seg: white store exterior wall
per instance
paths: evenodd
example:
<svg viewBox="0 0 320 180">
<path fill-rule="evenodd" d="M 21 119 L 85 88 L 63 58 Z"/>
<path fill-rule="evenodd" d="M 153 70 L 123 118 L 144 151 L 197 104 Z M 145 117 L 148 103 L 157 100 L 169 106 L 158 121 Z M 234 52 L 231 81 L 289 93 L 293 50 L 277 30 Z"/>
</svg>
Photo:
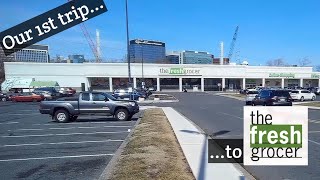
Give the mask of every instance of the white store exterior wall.
<svg viewBox="0 0 320 180">
<path fill-rule="evenodd" d="M 179 65 L 175 64 L 148 64 L 144 63 L 144 78 L 157 78 L 157 82 L 159 83 L 159 78 L 201 78 L 202 83 L 204 78 L 221 78 L 223 82 L 227 79 L 234 78 L 241 79 L 242 84 L 244 84 L 246 79 L 259 79 L 260 82 L 265 82 L 266 80 L 279 79 L 283 81 L 282 86 L 285 86 L 284 79 L 296 79 L 300 80 L 309 79 L 317 80 L 319 87 L 320 85 L 320 72 L 312 72 L 312 67 L 280 67 L 258 66 L 226 65 L 213 65 L 191 64 L 183 64 Z M 86 63 L 82 64 L 62 63 L 34 63 L 12 62 L 4 62 L 6 79 L 15 78 L 22 78 L 24 79 L 33 78 L 37 81 L 57 81 L 61 87 L 81 87 L 81 83 L 85 83 L 86 87 L 90 87 L 88 77 L 124 78 L 128 78 L 128 67 L 126 63 Z M 140 63 L 131 63 L 131 70 L 132 78 L 142 78 L 142 67 Z M 171 68 L 176 69 L 190 70 L 192 72 L 184 74 L 177 73 Z M 280 76 L 278 77 L 270 77 L 271 74 Z M 168 72 L 161 72 L 161 70 L 165 70 Z M 285 77 L 293 75 L 295 77 Z M 182 90 L 181 84 L 179 89 Z M 222 87 L 226 85 L 222 83 Z M 201 89 L 203 92 L 203 84 Z"/>
</svg>

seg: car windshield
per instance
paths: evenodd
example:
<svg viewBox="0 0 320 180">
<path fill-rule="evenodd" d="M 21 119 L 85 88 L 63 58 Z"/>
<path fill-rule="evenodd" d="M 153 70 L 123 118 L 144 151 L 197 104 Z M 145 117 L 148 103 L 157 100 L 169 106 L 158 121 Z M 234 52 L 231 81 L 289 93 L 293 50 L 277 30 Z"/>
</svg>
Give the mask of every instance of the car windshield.
<svg viewBox="0 0 320 180">
<path fill-rule="evenodd" d="M 291 91 L 291 93 L 298 94 L 300 92 L 298 91 Z"/>
<path fill-rule="evenodd" d="M 289 96 L 289 92 L 287 91 L 274 91 L 273 94 L 275 96 L 286 96 L 284 97 Z"/>
</svg>

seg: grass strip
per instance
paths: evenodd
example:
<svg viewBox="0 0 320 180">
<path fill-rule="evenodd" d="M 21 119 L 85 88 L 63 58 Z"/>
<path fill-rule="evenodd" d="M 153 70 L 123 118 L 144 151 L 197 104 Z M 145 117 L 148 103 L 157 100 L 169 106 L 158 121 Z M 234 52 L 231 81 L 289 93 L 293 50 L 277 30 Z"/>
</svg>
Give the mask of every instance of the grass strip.
<svg viewBox="0 0 320 180">
<path fill-rule="evenodd" d="M 147 180 L 152 179 L 173 180 L 193 180 L 195 179 L 181 149 L 169 122 L 162 109 L 159 108 L 155 109 L 151 109 L 147 110 L 131 136 L 127 145 L 124 149 L 119 159 L 111 176 L 109 179 L 126 180 Z"/>
</svg>

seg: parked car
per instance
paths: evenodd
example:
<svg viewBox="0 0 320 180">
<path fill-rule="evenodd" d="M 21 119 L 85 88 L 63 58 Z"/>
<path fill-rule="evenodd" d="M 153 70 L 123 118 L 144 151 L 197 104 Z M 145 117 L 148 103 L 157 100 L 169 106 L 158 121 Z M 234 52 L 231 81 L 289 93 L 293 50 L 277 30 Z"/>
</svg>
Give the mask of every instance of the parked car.
<svg viewBox="0 0 320 180">
<path fill-rule="evenodd" d="M 133 90 L 143 95 L 145 99 L 146 98 L 149 97 L 152 93 L 149 89 L 145 88 L 136 88 Z"/>
<path fill-rule="evenodd" d="M 33 93 L 34 91 L 34 93 L 43 95 L 45 98 L 45 100 L 49 100 L 54 99 L 60 96 L 59 91 L 58 93 L 54 87 L 41 87 L 43 88 L 38 88 L 34 89 Z"/>
<path fill-rule="evenodd" d="M 245 97 L 246 103 L 246 105 L 251 105 L 252 101 L 259 93 L 259 91 L 255 90 L 251 90 L 247 92 L 246 95 L 246 99 Z"/>
<path fill-rule="evenodd" d="M 316 98 L 316 94 L 311 92 L 307 90 L 295 90 L 291 91 L 291 94 L 290 94 L 293 100 L 298 100 L 302 101 L 306 100 L 310 100 L 314 101 Z"/>
<path fill-rule="evenodd" d="M 306 89 L 309 90 L 311 92 L 317 94 L 315 95 L 320 95 L 320 88 L 318 87 L 310 87 Z"/>
<path fill-rule="evenodd" d="M 76 90 L 72 88 L 68 87 L 70 88 L 60 88 L 59 93 L 61 94 L 59 95 L 66 96 L 71 96 L 75 94 L 76 92 Z"/>
<path fill-rule="evenodd" d="M 138 92 L 139 91 L 134 90 L 130 93 L 128 89 L 117 89 L 116 91 L 115 89 L 112 95 L 114 97 L 117 99 L 126 99 L 137 100 L 140 98 L 138 97 L 146 98 L 146 95 Z"/>
<path fill-rule="evenodd" d="M 4 93 L 0 93 L 0 101 L 8 101 L 9 100 L 9 96 L 8 95 Z"/>
<path fill-rule="evenodd" d="M 14 96 L 11 97 L 11 100 L 14 102 L 39 102 L 44 100 L 46 98 L 42 95 L 40 95 L 33 93 L 21 93 L 21 94 Z"/>
<path fill-rule="evenodd" d="M 252 106 L 260 105 L 267 106 L 292 106 L 292 99 L 288 91 L 284 90 L 261 90 L 257 96 L 252 100 Z"/>
<path fill-rule="evenodd" d="M 156 91 L 156 88 L 152 86 L 147 88 L 149 91 Z"/>
<path fill-rule="evenodd" d="M 75 121 L 79 115 L 91 114 L 98 115 L 110 115 L 114 116 L 118 120 L 131 120 L 132 116 L 138 112 L 139 112 L 139 106 L 136 101 L 126 100 L 119 100 L 108 94 L 99 92 L 81 92 L 78 98 L 74 97 L 68 97 L 59 99 L 55 101 L 44 101 L 40 103 L 40 108 L 39 110 L 41 114 L 49 114 L 54 120 L 58 122 L 63 123 L 70 121 Z"/>
</svg>

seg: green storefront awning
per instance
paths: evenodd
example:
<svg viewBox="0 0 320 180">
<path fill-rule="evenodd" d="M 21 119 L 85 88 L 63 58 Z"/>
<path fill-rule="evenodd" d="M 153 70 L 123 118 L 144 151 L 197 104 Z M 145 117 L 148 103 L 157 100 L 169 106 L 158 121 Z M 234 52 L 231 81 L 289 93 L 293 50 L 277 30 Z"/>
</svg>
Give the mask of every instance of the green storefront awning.
<svg viewBox="0 0 320 180">
<path fill-rule="evenodd" d="M 55 81 L 33 81 L 30 83 L 30 87 L 56 87 L 60 85 Z"/>
</svg>

